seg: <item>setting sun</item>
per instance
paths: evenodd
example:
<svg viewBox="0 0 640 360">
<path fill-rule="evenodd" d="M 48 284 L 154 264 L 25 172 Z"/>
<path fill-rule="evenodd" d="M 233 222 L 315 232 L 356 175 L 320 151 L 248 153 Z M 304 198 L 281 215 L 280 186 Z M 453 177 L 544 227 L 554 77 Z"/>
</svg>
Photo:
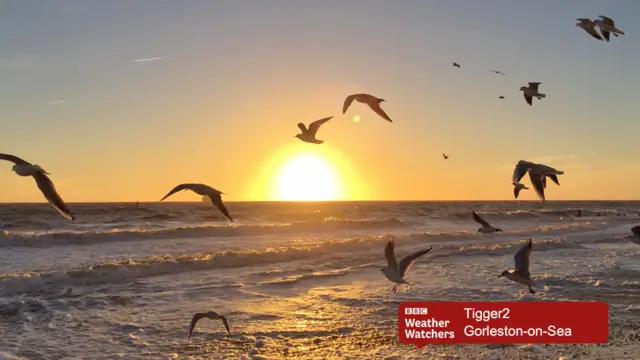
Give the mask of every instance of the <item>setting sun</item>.
<svg viewBox="0 0 640 360">
<path fill-rule="evenodd" d="M 301 154 L 292 158 L 285 163 L 277 175 L 277 189 L 278 197 L 282 200 L 296 201 L 305 200 L 335 200 L 341 198 L 340 180 L 335 169 L 326 162 L 321 156 L 313 154 Z"/>
</svg>

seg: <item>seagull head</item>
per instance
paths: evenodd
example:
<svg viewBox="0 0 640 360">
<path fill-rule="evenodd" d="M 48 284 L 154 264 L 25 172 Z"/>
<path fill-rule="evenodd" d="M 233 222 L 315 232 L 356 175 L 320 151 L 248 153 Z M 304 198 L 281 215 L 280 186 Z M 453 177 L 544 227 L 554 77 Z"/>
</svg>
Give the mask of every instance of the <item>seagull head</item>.
<svg viewBox="0 0 640 360">
<path fill-rule="evenodd" d="M 529 88 L 527 87 L 523 86 L 518 90 L 520 91 L 524 91 Z"/>
<path fill-rule="evenodd" d="M 498 232 L 502 232 L 504 231 L 500 228 L 496 228 L 496 231 Z"/>
<path fill-rule="evenodd" d="M 499 278 L 505 276 L 506 276 L 510 273 L 509 272 L 508 270 L 504 270 L 498 277 Z"/>
<path fill-rule="evenodd" d="M 378 99 L 379 102 L 385 102 L 385 100 L 383 99 Z"/>
<path fill-rule="evenodd" d="M 15 172 L 17 168 L 17 165 L 13 165 L 11 169 L 11 171 L 14 171 Z"/>
</svg>

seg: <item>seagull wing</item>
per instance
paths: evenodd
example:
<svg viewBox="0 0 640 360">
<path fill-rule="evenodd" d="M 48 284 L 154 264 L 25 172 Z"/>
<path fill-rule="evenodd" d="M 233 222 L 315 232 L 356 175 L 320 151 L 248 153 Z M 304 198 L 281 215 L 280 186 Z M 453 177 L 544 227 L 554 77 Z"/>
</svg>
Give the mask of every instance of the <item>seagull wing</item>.
<svg viewBox="0 0 640 360">
<path fill-rule="evenodd" d="M 605 30 L 603 30 L 600 26 L 600 30 L 605 41 L 609 42 L 610 40 L 610 32 Z M 590 29 L 594 32 L 595 32 L 595 29 Z"/>
<path fill-rule="evenodd" d="M 54 208 L 58 213 L 64 217 L 69 220 L 75 220 L 75 218 L 66 205 L 60 196 L 57 192 L 53 183 L 45 173 L 39 172 L 32 176 L 35 180 L 38 187 L 48 201 Z"/>
<path fill-rule="evenodd" d="M 529 82 L 528 84 L 530 89 L 535 92 L 537 93 L 539 88 L 540 82 Z"/>
<path fill-rule="evenodd" d="M 188 336 L 189 337 L 191 336 L 192 332 L 196 325 L 199 320 L 207 316 L 207 313 L 196 313 L 192 318 L 189 329 Z"/>
<path fill-rule="evenodd" d="M 526 173 L 526 172 L 530 170 L 533 164 L 527 161 L 521 160 L 516 164 L 516 166 L 513 173 L 512 179 L 512 183 L 515 184 L 519 183 L 522 178 Z"/>
<path fill-rule="evenodd" d="M 515 266 L 515 270 L 516 270 L 528 278 L 530 278 L 530 259 L 532 248 L 532 240 L 529 238 L 529 242 L 521 247 L 514 255 Z"/>
<path fill-rule="evenodd" d="M 546 176 L 548 177 L 555 183 L 559 186 L 559 181 L 556 174 L 547 174 Z"/>
<path fill-rule="evenodd" d="M 331 116 L 312 122 L 309 126 L 309 131 L 315 136 L 321 125 L 322 125 L 334 117 L 332 116 Z"/>
<path fill-rule="evenodd" d="M 524 94 L 525 101 L 531 106 L 532 106 L 532 97 L 526 94 Z"/>
<path fill-rule="evenodd" d="M 600 15 L 599 16 L 605 24 L 607 24 L 613 27 L 615 24 L 614 20 L 606 16 Z"/>
<path fill-rule="evenodd" d="M 406 276 L 405 275 L 416 260 L 420 257 L 428 253 L 432 248 L 432 247 L 427 248 L 429 249 L 420 250 L 403 258 L 400 262 L 399 265 L 399 272 L 402 277 Z"/>
<path fill-rule="evenodd" d="M 308 132 L 308 131 L 305 125 L 303 124 L 305 123 L 298 123 L 297 125 L 302 132 L 303 134 Z"/>
<path fill-rule="evenodd" d="M 175 187 L 160 200 L 161 201 L 165 200 L 167 198 L 177 192 L 184 190 L 194 190 L 193 186 L 195 185 L 193 184 L 180 184 Z"/>
<path fill-rule="evenodd" d="M 343 106 L 343 114 L 346 113 L 347 110 L 358 94 L 352 94 L 354 95 L 347 96 L 345 99 Z"/>
<path fill-rule="evenodd" d="M 229 335 L 230 333 L 230 328 L 227 320 L 226 317 L 222 316 L 220 317 L 228 333 Z"/>
<path fill-rule="evenodd" d="M 368 103 L 371 109 L 384 119 L 390 122 L 393 122 L 386 113 L 380 106 L 379 103 L 372 103 L 370 102 Z"/>
<path fill-rule="evenodd" d="M 585 29 L 584 30 L 593 37 L 597 39 L 602 41 L 603 39 L 604 38 L 600 36 L 594 27 L 589 28 Z M 605 36 L 605 31 L 602 31 L 603 36 L 609 41 L 609 33 L 607 32 Z"/>
<path fill-rule="evenodd" d="M 491 225 L 483 219 L 473 210 L 472 209 L 473 220 L 480 224 L 484 227 L 491 227 Z"/>
<path fill-rule="evenodd" d="M 392 237 L 388 242 L 385 247 L 385 255 L 387 262 L 389 268 L 398 271 L 398 264 L 395 253 L 395 239 Z"/>
<path fill-rule="evenodd" d="M 12 162 L 17 165 L 22 164 L 32 165 L 30 163 L 18 157 L 13 155 L 0 153 L 0 160 L 4 160 Z"/>
<path fill-rule="evenodd" d="M 544 180 L 545 176 L 531 172 L 529 172 L 529 174 L 530 180 L 533 186 L 535 191 L 542 201 L 545 201 L 544 189 L 545 187 Z"/>
<path fill-rule="evenodd" d="M 228 211 L 222 201 L 220 192 L 214 192 L 212 193 L 207 195 L 211 200 L 212 204 L 218 208 L 224 215 L 226 217 L 232 222 L 233 222 L 233 220 L 230 215 Z"/>
</svg>

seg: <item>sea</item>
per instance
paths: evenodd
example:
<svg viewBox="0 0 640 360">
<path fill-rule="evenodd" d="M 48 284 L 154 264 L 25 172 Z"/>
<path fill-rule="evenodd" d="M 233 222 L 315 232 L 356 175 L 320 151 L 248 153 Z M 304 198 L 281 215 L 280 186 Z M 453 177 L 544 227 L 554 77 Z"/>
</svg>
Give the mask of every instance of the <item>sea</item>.
<svg viewBox="0 0 640 360">
<path fill-rule="evenodd" d="M 77 220 L 72 222 L 60 217 L 49 204 L 0 204 L 0 359 L 457 359 L 640 359 L 640 246 L 629 241 L 630 228 L 640 224 L 640 201 L 546 202 L 510 201 L 506 202 L 230 202 L 226 204 L 235 222 L 228 222 L 215 207 L 205 203 L 68 203 Z M 505 344 L 473 345 L 428 345 L 420 349 L 398 341 L 398 305 L 406 301 L 604 301 L 610 306 L 609 342 L 598 345 Z M 398 257 L 431 245 L 434 249 L 415 263 L 406 277 L 414 286 L 401 286 L 396 294 L 380 269 L 386 265 L 383 248 L 392 235 L 395 239 Z M 532 296 L 524 286 L 496 276 L 513 265 L 513 254 L 527 239 L 533 239 L 532 274 L 538 293 Z M 228 317 L 232 335 L 227 334 L 220 320 L 201 319 L 190 338 L 186 334 L 194 312 L 216 311 Z M 504 233 L 478 234 L 479 225 L 472 220 L 471 208 Z"/>
</svg>

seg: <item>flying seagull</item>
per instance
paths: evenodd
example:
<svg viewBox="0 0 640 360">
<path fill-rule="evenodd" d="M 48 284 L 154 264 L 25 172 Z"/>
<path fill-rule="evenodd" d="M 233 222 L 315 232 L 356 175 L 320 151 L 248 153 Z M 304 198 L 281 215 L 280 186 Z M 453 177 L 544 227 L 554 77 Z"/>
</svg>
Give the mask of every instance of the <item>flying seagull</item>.
<svg viewBox="0 0 640 360">
<path fill-rule="evenodd" d="M 504 270 L 498 277 L 506 277 L 510 280 L 525 285 L 527 285 L 531 294 L 537 293 L 532 289 L 533 281 L 531 280 L 530 267 L 530 260 L 532 248 L 532 240 L 529 239 L 528 243 L 522 246 L 514 255 L 515 269 Z"/>
<path fill-rule="evenodd" d="M 597 39 L 602 41 L 603 37 L 595 30 L 596 22 L 591 20 L 587 18 L 578 18 L 577 21 L 580 21 L 574 26 L 582 28 L 584 30 L 593 37 Z"/>
<path fill-rule="evenodd" d="M 192 318 L 190 325 L 188 335 L 189 339 L 191 335 L 194 328 L 199 320 L 203 318 L 207 318 L 215 320 L 220 319 L 221 319 L 228 333 L 229 334 L 230 334 L 230 330 L 229 325 L 227 320 L 224 316 L 217 313 L 213 311 L 208 311 L 210 312 L 202 313 L 196 313 Z"/>
<path fill-rule="evenodd" d="M 163 197 L 160 201 L 164 200 L 175 193 L 184 190 L 190 190 L 200 195 L 209 197 L 211 203 L 215 206 L 232 222 L 234 222 L 222 201 L 221 196 L 223 193 L 209 186 L 204 184 L 190 183 L 187 183 L 178 185 L 171 190 L 168 194 Z"/>
<path fill-rule="evenodd" d="M 503 96 L 499 96 L 499 99 L 505 99 L 505 97 Z"/>
<path fill-rule="evenodd" d="M 445 155 L 443 152 L 442 156 L 443 154 L 443 157 L 445 160 L 449 158 L 449 155 Z"/>
<path fill-rule="evenodd" d="M 459 66 L 461 65 L 455 62 L 453 62 L 453 67 L 455 67 L 462 68 Z"/>
<path fill-rule="evenodd" d="M 483 227 L 479 228 L 477 232 L 485 233 L 502 232 L 504 231 L 500 228 L 495 228 L 491 226 L 488 222 L 483 219 L 473 210 L 472 211 L 473 219 Z"/>
<path fill-rule="evenodd" d="M 607 43 L 610 39 L 610 33 L 613 33 L 616 37 L 619 35 L 625 35 L 624 31 L 619 30 L 615 25 L 614 20 L 608 17 L 600 15 L 600 19 L 594 20 L 594 24 L 599 26 L 602 34 Z"/>
<path fill-rule="evenodd" d="M 494 70 L 489 70 L 492 72 L 496 74 L 502 75 L 505 76 L 505 74 L 503 72 Z"/>
<path fill-rule="evenodd" d="M 545 197 L 544 190 L 546 187 L 546 178 L 548 177 L 559 186 L 559 181 L 556 175 L 561 175 L 565 173 L 546 165 L 533 163 L 525 160 L 520 160 L 515 167 L 512 179 L 512 184 L 518 184 L 524 175 L 529 171 L 529 176 L 534 189 L 539 197 L 544 203 Z"/>
<path fill-rule="evenodd" d="M 539 100 L 546 97 L 546 94 L 539 93 L 538 91 L 539 85 L 542 83 L 538 82 L 528 82 L 529 86 L 527 87 L 523 86 L 518 90 L 523 91 L 524 97 L 527 103 L 531 106 L 532 104 L 532 98 L 536 96 Z"/>
<path fill-rule="evenodd" d="M 344 102 L 343 107 L 343 114 L 345 113 L 353 101 L 355 100 L 361 103 L 366 103 L 374 111 L 384 119 L 390 122 L 393 122 L 380 106 L 380 102 L 384 102 L 385 100 L 374 96 L 369 94 L 362 94 L 355 94 L 347 96 Z"/>
<path fill-rule="evenodd" d="M 517 199 L 521 190 L 528 190 L 530 189 L 523 184 L 521 183 L 514 183 L 514 195 L 515 199 Z"/>
<path fill-rule="evenodd" d="M 321 144 L 325 141 L 316 139 L 315 137 L 321 125 L 322 125 L 334 117 L 332 116 L 315 121 L 310 124 L 308 130 L 304 123 L 298 123 L 298 127 L 299 127 L 302 133 L 294 136 L 305 142 L 317 144 Z"/>
<path fill-rule="evenodd" d="M 69 220 L 75 220 L 75 218 L 64 202 L 61 197 L 57 192 L 53 183 L 47 175 L 51 175 L 38 165 L 33 165 L 26 161 L 16 156 L 7 154 L 0 154 L 0 160 L 6 160 L 14 163 L 12 169 L 18 176 L 32 176 L 41 192 L 58 213 Z"/>
<path fill-rule="evenodd" d="M 412 265 L 417 259 L 430 251 L 432 247 L 427 249 L 418 251 L 405 257 L 398 263 L 395 254 L 395 240 L 392 236 L 391 238 L 385 247 L 385 255 L 387 262 L 387 267 L 380 269 L 386 278 L 395 283 L 392 292 L 396 292 L 400 284 L 406 284 L 412 287 L 412 284 L 406 281 L 404 277 Z"/>
<path fill-rule="evenodd" d="M 630 241 L 636 244 L 640 245 L 640 226 L 636 226 L 631 229 L 633 235 L 628 237 Z"/>
</svg>

